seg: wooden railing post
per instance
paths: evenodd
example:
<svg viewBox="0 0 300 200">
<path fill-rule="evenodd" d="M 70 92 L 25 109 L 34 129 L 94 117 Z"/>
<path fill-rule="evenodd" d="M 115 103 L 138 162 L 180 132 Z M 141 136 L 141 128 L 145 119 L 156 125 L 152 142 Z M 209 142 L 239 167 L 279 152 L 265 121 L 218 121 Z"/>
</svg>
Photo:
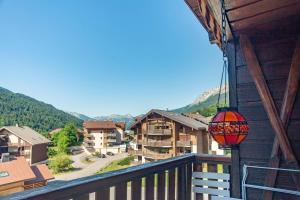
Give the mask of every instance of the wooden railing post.
<svg viewBox="0 0 300 200">
<path fill-rule="evenodd" d="M 142 180 L 140 179 L 134 179 L 131 183 L 131 199 L 134 200 L 139 200 L 143 197 L 141 197 L 142 184 Z"/>
<path fill-rule="evenodd" d="M 196 159 L 193 165 L 193 171 L 196 172 L 202 172 L 203 170 L 202 163 L 198 163 L 197 160 L 198 159 Z M 195 199 L 196 200 L 203 200 L 203 194 L 197 193 L 196 192 Z"/>
<path fill-rule="evenodd" d="M 95 200 L 110 200 L 110 188 L 106 188 L 101 190 L 100 190 L 96 192 L 95 193 Z"/>
<path fill-rule="evenodd" d="M 217 173 L 218 172 L 218 168 L 217 164 L 209 164 L 208 162 L 207 167 L 207 172 Z M 211 199 L 211 195 L 209 195 L 209 199 Z M 212 187 L 210 188 L 215 188 L 213 187 Z M 216 187 L 215 189 L 217 189 Z"/>
<path fill-rule="evenodd" d="M 164 170 L 163 172 L 159 172 L 157 178 L 158 178 L 157 183 L 157 200 L 163 200 L 165 199 L 165 195 L 166 185 L 165 186 L 166 178 L 165 180 L 166 173 Z"/>
<path fill-rule="evenodd" d="M 115 200 L 124 200 L 124 196 L 126 200 L 127 198 L 127 182 L 122 182 L 118 184 L 115 187 Z"/>
<path fill-rule="evenodd" d="M 145 185 L 146 187 L 145 192 L 146 190 L 145 200 L 153 200 L 154 198 L 154 174 L 150 174 L 152 175 L 148 175 L 146 178 L 146 185 Z"/>
<path fill-rule="evenodd" d="M 168 197 L 167 195 L 168 200 L 175 200 L 175 168 L 171 168 L 173 169 L 169 169 L 168 172 Z"/>
<path fill-rule="evenodd" d="M 186 174 L 186 198 L 187 200 L 191 200 L 192 194 L 192 189 L 191 191 L 192 187 L 192 163 L 190 163 L 186 165 L 186 171 L 187 169 Z"/>
<path fill-rule="evenodd" d="M 177 167 L 178 171 L 177 176 L 177 191 L 178 199 L 182 200 L 186 200 L 186 166 L 184 165 Z"/>
</svg>

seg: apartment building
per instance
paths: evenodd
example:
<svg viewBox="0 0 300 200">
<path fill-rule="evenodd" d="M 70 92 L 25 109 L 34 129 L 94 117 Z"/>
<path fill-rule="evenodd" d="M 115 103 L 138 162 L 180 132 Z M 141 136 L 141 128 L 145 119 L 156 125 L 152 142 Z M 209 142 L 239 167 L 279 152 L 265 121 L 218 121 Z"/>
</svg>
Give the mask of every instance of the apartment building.
<svg viewBox="0 0 300 200">
<path fill-rule="evenodd" d="M 102 153 L 106 153 L 108 151 L 116 151 L 111 147 L 121 144 L 121 140 L 123 137 L 125 126 L 123 123 L 118 122 L 116 123 L 112 121 L 98 121 L 94 120 L 96 121 L 86 121 L 83 123 L 84 131 L 84 146 L 91 152 L 97 151 Z"/>
<path fill-rule="evenodd" d="M 135 131 L 137 145 L 138 149 L 135 153 L 139 161 L 146 162 L 169 158 L 187 153 L 209 153 L 209 136 L 207 130 L 207 124 L 200 120 L 180 114 L 168 111 L 153 109 L 142 117 L 136 119 L 136 122 L 131 126 L 131 130 Z"/>
<path fill-rule="evenodd" d="M 10 157 L 15 157 L 24 156 L 26 160 L 30 165 L 48 160 L 47 151 L 47 147 L 51 141 L 32 129 L 26 126 L 21 126 L 15 125 L 17 126 L 5 126 L 0 129 L 0 155 L 8 153 Z"/>
</svg>

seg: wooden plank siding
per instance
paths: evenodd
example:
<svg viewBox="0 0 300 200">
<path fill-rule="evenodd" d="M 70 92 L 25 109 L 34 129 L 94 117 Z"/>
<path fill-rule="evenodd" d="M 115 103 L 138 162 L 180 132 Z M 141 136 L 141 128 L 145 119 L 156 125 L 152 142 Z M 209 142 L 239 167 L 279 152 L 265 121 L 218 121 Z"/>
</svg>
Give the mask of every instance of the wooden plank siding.
<svg viewBox="0 0 300 200">
<path fill-rule="evenodd" d="M 236 95 L 230 100 L 236 103 L 239 111 L 245 116 L 249 123 L 250 129 L 247 139 L 239 146 L 240 170 L 244 164 L 253 165 L 268 166 L 273 144 L 275 133 L 271 125 L 254 82 L 249 72 L 238 38 L 235 38 L 235 48 L 231 48 L 230 54 L 235 54 L 230 59 L 234 59 L 234 65 L 230 65 L 229 73 L 230 79 L 236 80 Z M 278 112 L 280 112 L 285 91 L 293 54 L 297 40 L 297 38 L 300 34 L 300 26 L 297 27 L 293 26 L 282 27 L 279 29 L 274 29 L 268 32 L 259 34 L 252 34 L 250 40 L 253 46 L 269 90 L 274 101 Z M 298 90 L 291 118 L 287 128 L 287 134 L 297 160 L 300 161 L 300 90 Z M 282 187 L 292 189 L 296 189 L 291 176 L 287 173 L 280 172 L 276 182 L 276 187 Z M 266 170 L 254 170 L 250 172 L 248 180 L 252 183 L 263 185 L 265 180 Z M 247 191 L 248 199 L 261 199 L 262 195 L 261 191 L 252 189 Z M 273 199 L 292 199 L 296 197 L 275 193 Z M 291 168 L 291 166 L 285 163 L 282 156 L 280 167 Z M 298 19 L 298 24 L 300 24 L 300 19 Z"/>
</svg>

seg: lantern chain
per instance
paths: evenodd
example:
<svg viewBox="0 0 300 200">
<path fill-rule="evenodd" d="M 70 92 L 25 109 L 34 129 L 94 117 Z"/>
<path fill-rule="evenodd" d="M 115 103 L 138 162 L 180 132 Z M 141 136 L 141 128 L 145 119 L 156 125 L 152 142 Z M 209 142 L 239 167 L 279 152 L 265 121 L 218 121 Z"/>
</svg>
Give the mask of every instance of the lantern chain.
<svg viewBox="0 0 300 200">
<path fill-rule="evenodd" d="M 222 87 L 223 82 L 223 78 L 224 76 L 225 97 L 225 107 L 227 103 L 227 70 L 228 72 L 227 65 L 227 43 L 226 24 L 226 13 L 225 4 L 225 0 L 221 0 L 221 12 L 222 20 L 221 18 L 222 38 L 221 36 L 222 41 L 222 45 L 223 61 L 223 68 L 220 85 L 218 97 L 217 106 L 219 109 L 220 105 L 220 99 Z"/>
</svg>

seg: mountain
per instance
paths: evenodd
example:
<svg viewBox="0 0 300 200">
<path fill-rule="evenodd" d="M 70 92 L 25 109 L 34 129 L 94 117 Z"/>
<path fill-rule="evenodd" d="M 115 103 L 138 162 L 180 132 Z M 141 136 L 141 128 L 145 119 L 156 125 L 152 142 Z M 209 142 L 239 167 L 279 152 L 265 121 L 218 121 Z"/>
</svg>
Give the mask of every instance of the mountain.
<svg viewBox="0 0 300 200">
<path fill-rule="evenodd" d="M 67 113 L 74 116 L 75 117 L 80 119 L 84 121 L 87 120 L 92 120 L 94 119 L 90 117 L 83 114 L 82 114 L 75 112 L 67 112 L 66 110 Z"/>
<path fill-rule="evenodd" d="M 111 120 L 115 122 L 126 122 L 126 128 L 129 128 L 132 123 L 133 125 L 134 120 L 134 117 L 133 116 L 129 114 L 125 115 L 121 115 L 114 114 L 107 116 L 98 116 L 94 118 L 97 120 Z"/>
<path fill-rule="evenodd" d="M 63 127 L 65 124 L 70 122 L 75 124 L 76 126 L 81 127 L 83 122 L 82 120 L 75 117 L 65 112 L 58 109 L 51 105 L 37 100 L 28 96 L 10 91 L 4 88 L 0 87 L 0 126 L 13 125 L 25 125 L 30 127 L 34 129 L 39 132 L 48 132 L 56 128 Z"/>
<path fill-rule="evenodd" d="M 106 121 L 110 120 L 116 122 L 126 122 L 126 127 L 129 128 L 132 123 L 133 125 L 134 119 L 134 117 L 133 116 L 129 114 L 125 115 L 111 114 L 113 115 L 103 116 L 98 116 L 91 118 L 93 117 L 86 116 L 86 115 L 74 112 L 67 112 L 70 114 L 82 120 L 99 120 Z"/>
<path fill-rule="evenodd" d="M 199 112 L 203 115 L 209 117 L 207 116 L 213 115 L 216 109 L 216 106 L 218 99 L 219 88 L 213 88 L 209 90 L 204 92 L 192 102 L 192 103 L 180 108 L 174 110 L 172 111 L 180 113 Z M 220 105 L 224 105 L 225 101 L 225 88 L 224 85 L 221 89 L 220 101 Z M 226 93 L 227 97 L 227 103 L 228 101 L 228 92 Z"/>
</svg>

